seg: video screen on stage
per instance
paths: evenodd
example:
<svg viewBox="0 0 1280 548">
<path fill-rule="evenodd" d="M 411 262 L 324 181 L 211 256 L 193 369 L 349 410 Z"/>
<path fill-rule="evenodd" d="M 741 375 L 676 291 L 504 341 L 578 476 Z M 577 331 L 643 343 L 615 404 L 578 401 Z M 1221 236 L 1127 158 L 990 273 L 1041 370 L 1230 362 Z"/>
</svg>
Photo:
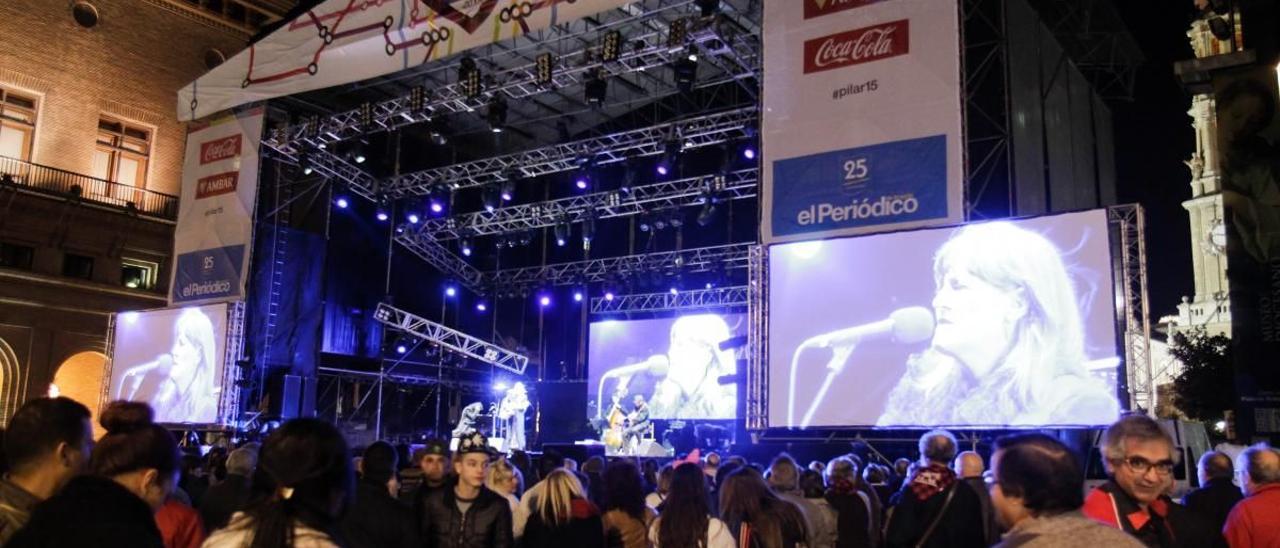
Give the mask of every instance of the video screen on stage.
<svg viewBox="0 0 1280 548">
<path fill-rule="evenodd" d="M 1121 409 L 1116 386 L 1119 366 L 1114 286 L 1106 210 L 1099 210 L 1019 220 L 976 223 L 963 226 L 777 245 L 769 247 L 768 316 L 768 417 L 770 427 L 1062 427 L 1104 425 L 1116 420 Z"/>
<path fill-rule="evenodd" d="M 736 355 L 741 351 L 721 344 L 746 334 L 746 315 L 739 313 L 722 314 L 702 313 L 662 319 L 601 321 L 590 323 L 588 345 L 588 417 L 607 420 L 615 406 L 622 416 L 633 413 L 642 399 L 651 419 L 731 419 L 736 417 L 737 380 L 733 378 L 737 371 Z"/>
<path fill-rule="evenodd" d="M 226 304 L 210 305 L 117 314 L 114 326 L 113 351 L 108 402 L 121 399 L 148 403 L 154 408 L 156 421 L 160 423 L 212 424 L 216 422 L 223 375 L 228 311 Z"/>
</svg>

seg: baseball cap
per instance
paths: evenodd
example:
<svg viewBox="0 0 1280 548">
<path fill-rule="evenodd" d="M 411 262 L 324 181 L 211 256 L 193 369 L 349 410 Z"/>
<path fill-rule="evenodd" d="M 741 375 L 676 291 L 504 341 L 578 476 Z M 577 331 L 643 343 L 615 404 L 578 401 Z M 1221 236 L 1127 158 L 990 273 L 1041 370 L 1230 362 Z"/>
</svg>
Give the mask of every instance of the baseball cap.
<svg viewBox="0 0 1280 548">
<path fill-rule="evenodd" d="M 482 453 L 488 455 L 493 455 L 493 450 L 488 443 L 487 437 L 477 431 L 473 431 L 460 437 L 458 447 L 455 453 L 458 456 L 475 453 Z"/>
</svg>

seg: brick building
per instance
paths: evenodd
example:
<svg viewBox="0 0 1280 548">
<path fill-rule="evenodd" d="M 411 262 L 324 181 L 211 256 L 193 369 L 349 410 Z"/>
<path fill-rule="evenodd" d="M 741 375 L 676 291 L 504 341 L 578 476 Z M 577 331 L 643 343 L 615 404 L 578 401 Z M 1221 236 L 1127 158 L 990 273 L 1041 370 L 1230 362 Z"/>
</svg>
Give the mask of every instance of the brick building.
<svg viewBox="0 0 1280 548">
<path fill-rule="evenodd" d="M 112 312 L 165 306 L 186 128 L 175 116 L 176 90 L 244 47 L 253 32 L 277 18 L 292 2 L 288 0 L 6 0 L 0 3 L 0 425 L 27 398 L 46 393 L 50 385 L 96 409 L 101 392 L 109 316 Z"/>
</svg>

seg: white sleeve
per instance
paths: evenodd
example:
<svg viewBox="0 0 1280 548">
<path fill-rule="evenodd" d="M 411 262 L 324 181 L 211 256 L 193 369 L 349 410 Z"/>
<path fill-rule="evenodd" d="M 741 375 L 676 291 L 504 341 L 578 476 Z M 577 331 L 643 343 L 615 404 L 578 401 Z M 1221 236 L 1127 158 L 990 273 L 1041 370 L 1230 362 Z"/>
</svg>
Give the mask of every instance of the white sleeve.
<svg viewBox="0 0 1280 548">
<path fill-rule="evenodd" d="M 731 532 L 725 524 L 720 520 L 715 518 L 711 518 L 708 527 L 708 544 L 707 548 L 737 548 L 737 544 Z"/>
</svg>

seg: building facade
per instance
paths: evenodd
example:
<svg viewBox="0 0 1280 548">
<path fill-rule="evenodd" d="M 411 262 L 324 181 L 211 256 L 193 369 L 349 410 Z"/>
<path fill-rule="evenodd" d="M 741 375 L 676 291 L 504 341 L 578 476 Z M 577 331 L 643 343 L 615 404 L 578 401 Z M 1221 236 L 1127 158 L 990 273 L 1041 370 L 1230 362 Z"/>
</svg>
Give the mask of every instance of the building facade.
<svg viewBox="0 0 1280 548">
<path fill-rule="evenodd" d="M 0 3 L 0 425 L 28 398 L 58 392 L 98 409 L 106 363 L 109 319 L 117 311 L 165 307 L 186 129 L 175 117 L 176 90 L 245 46 L 256 26 L 271 22 L 279 14 L 239 0 L 212 3 L 175 0 L 7 0 Z"/>
</svg>

